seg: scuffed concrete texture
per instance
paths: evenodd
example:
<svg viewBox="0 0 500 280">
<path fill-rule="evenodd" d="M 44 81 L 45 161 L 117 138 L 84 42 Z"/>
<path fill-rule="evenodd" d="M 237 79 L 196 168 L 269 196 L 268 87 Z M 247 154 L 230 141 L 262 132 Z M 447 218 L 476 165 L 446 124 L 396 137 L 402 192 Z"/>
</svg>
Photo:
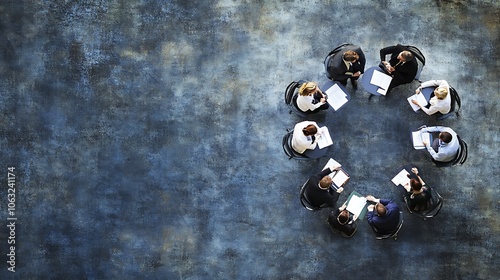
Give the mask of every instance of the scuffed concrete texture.
<svg viewBox="0 0 500 280">
<path fill-rule="evenodd" d="M 4 178 L 0 199 L 2 228 L 0 279 L 441 279 L 495 279 L 500 272 L 499 254 L 498 128 L 500 4 L 496 1 L 178 1 L 130 1 L 3 1 L 0 5 L 0 128 L 0 171 L 15 165 L 17 178 L 16 273 L 7 272 L 7 186 Z M 299 185 L 325 165 L 327 158 L 309 162 L 288 161 L 281 149 L 281 135 L 302 118 L 288 114 L 282 95 L 289 81 L 303 79 L 326 82 L 322 61 L 331 48 L 345 42 L 359 44 L 365 52 L 368 67 L 378 64 L 380 48 L 400 42 L 420 47 L 428 60 L 421 79 L 446 79 L 458 90 L 463 102 L 461 117 L 439 122 L 454 129 L 469 145 L 469 158 L 463 166 L 438 169 L 431 164 L 427 153 L 413 150 L 409 138 L 410 132 L 423 124 L 437 125 L 435 118 L 413 113 L 405 100 L 419 84 L 399 86 L 389 96 L 369 98 L 363 89 L 352 92 L 352 100 L 341 110 L 313 118 L 329 127 L 335 142 L 326 155 L 341 162 L 352 177 L 338 203 L 353 191 L 397 200 L 397 193 L 390 180 L 408 161 L 418 165 L 426 182 L 438 188 L 446 203 L 438 217 L 424 221 L 405 212 L 405 221 L 398 240 L 377 241 L 365 220 L 359 223 L 358 232 L 349 241 L 333 234 L 324 223 L 329 211 L 309 212 L 302 208 L 298 199 Z"/>
</svg>

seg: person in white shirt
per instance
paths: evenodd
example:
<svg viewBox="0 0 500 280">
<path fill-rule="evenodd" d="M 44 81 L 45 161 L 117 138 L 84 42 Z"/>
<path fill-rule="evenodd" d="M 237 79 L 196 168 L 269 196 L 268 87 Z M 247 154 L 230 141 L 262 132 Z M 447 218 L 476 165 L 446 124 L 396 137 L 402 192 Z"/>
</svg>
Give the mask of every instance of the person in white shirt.
<svg viewBox="0 0 500 280">
<path fill-rule="evenodd" d="M 316 113 L 321 110 L 325 110 L 329 108 L 329 106 L 327 103 L 327 96 L 321 91 L 316 83 L 312 82 L 304 82 L 299 89 L 299 93 L 296 101 L 298 108 L 302 111 L 306 113 Z"/>
<path fill-rule="evenodd" d="M 297 123 L 294 128 L 292 139 L 292 148 L 297 152 L 302 154 L 308 149 L 313 150 L 316 148 L 319 137 L 321 137 L 320 130 L 316 122 L 312 121 L 302 121 L 304 122 Z"/>
<path fill-rule="evenodd" d="M 423 83 L 415 90 L 416 94 L 421 94 L 422 88 L 430 87 L 431 86 L 436 87 L 429 101 L 429 106 L 427 107 L 420 105 L 417 100 L 412 100 L 412 102 L 420 107 L 426 114 L 431 115 L 438 112 L 442 114 L 448 114 L 451 108 L 451 97 L 449 85 L 446 80 L 430 80 Z"/>
<path fill-rule="evenodd" d="M 441 126 L 436 126 L 432 127 L 423 127 L 420 132 L 428 132 L 432 133 L 435 132 L 439 132 L 439 137 L 433 140 L 432 146 L 425 141 L 423 143 L 431 156 L 435 161 L 446 162 L 453 160 L 457 154 L 460 147 L 460 145 L 457 134 L 450 128 Z"/>
</svg>

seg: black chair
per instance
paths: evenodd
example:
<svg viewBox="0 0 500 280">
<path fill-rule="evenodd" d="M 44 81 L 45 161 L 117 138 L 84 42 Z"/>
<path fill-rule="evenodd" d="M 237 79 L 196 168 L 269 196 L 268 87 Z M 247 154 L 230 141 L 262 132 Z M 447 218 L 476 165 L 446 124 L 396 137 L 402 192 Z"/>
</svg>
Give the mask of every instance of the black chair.
<svg viewBox="0 0 500 280">
<path fill-rule="evenodd" d="M 445 114 L 442 114 L 437 117 L 437 120 L 443 120 L 448 118 L 455 114 L 458 119 L 459 115 L 459 111 L 461 107 L 461 100 L 456 90 L 451 86 L 449 86 L 450 91 L 451 103 L 451 107 L 449 113 Z"/>
<path fill-rule="evenodd" d="M 398 234 L 403 224 L 404 219 L 403 218 L 403 211 L 400 210 L 399 213 L 399 220 L 397 228 L 392 232 L 391 233 L 383 234 L 379 233 L 373 226 L 372 228 L 376 235 L 376 239 L 379 240 L 385 239 L 392 238 L 395 240 L 397 240 Z"/>
<path fill-rule="evenodd" d="M 331 80 L 332 79 L 328 71 L 328 68 L 331 58 L 334 56 L 344 48 L 347 46 L 351 45 L 353 45 L 349 43 L 345 43 L 338 46 L 328 53 L 329 54 L 325 57 L 324 62 L 323 62 L 327 78 Z"/>
<path fill-rule="evenodd" d="M 300 192 L 300 201 L 303 207 L 311 211 L 317 211 L 322 209 L 321 207 L 317 207 L 310 203 L 305 192 L 305 190 L 309 181 L 308 179 L 302 186 Z"/>
<path fill-rule="evenodd" d="M 311 160 L 313 159 L 306 156 L 295 151 L 292 146 L 293 129 L 291 130 L 287 129 L 287 133 L 283 136 L 282 142 L 282 146 L 285 153 L 289 158 L 290 159 L 295 158 L 293 159 L 302 160 Z"/>
<path fill-rule="evenodd" d="M 442 196 L 432 187 L 430 187 L 431 194 L 432 196 L 428 203 L 428 206 L 427 210 L 421 211 L 415 211 L 411 210 L 408 206 L 407 199 L 408 198 L 404 197 L 404 200 L 406 204 L 406 207 L 409 212 L 409 213 L 414 214 L 420 217 L 424 220 L 431 218 L 437 215 L 440 211 L 443 205 L 444 200 Z"/>
<path fill-rule="evenodd" d="M 302 84 L 307 81 L 301 80 L 297 81 L 293 81 L 286 87 L 285 94 L 285 101 L 286 105 L 290 108 L 289 113 L 290 114 L 293 112 L 303 117 L 307 117 L 310 113 L 309 114 L 304 112 L 298 107 L 296 102 L 298 95 L 298 90 Z"/>
<path fill-rule="evenodd" d="M 408 45 L 406 46 L 405 46 L 414 56 L 417 62 L 418 68 L 417 73 L 414 79 L 420 82 L 422 82 L 420 79 L 421 72 L 422 72 L 425 65 L 426 60 L 424 55 L 423 54 L 417 47 Z"/>
<path fill-rule="evenodd" d="M 457 135 L 458 140 L 460 146 L 458 151 L 457 154 L 453 160 L 447 162 L 443 162 L 437 161 L 431 158 L 432 162 L 438 167 L 446 167 L 456 165 L 461 165 L 467 160 L 468 154 L 468 148 L 466 142 L 464 141 Z"/>
</svg>

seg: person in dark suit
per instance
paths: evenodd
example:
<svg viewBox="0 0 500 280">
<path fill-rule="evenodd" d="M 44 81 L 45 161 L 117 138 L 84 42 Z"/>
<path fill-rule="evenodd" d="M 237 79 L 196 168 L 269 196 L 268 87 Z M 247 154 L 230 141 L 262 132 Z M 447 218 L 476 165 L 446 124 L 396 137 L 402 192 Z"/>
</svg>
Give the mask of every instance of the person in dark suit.
<svg viewBox="0 0 500 280">
<path fill-rule="evenodd" d="M 356 89 L 357 87 L 357 80 L 364 71 L 365 66 L 366 62 L 365 56 L 360 47 L 356 45 L 348 45 L 343 48 L 338 52 L 331 57 L 329 61 L 327 66 L 327 70 L 331 80 L 335 81 L 339 81 L 344 87 L 347 83 L 347 79 L 351 79 L 352 86 Z"/>
<path fill-rule="evenodd" d="M 386 47 L 380 50 L 380 55 L 381 63 L 385 69 L 386 73 L 392 76 L 393 78 L 387 91 L 402 84 L 411 83 L 415 77 L 417 73 L 418 69 L 418 65 L 416 60 L 411 52 L 405 47 L 399 44 L 395 46 Z M 391 54 L 390 60 L 387 62 L 385 59 L 387 54 Z"/>
<path fill-rule="evenodd" d="M 345 237 L 351 237 L 355 233 L 357 228 L 356 225 L 357 215 L 351 215 L 346 209 L 346 204 L 344 203 L 341 207 L 332 211 L 328 217 L 327 221 L 332 230 L 340 234 Z"/>
<path fill-rule="evenodd" d="M 399 208 L 397 204 L 389 200 L 385 199 L 377 199 L 371 195 L 366 196 L 367 201 L 375 202 L 375 205 L 370 205 L 367 207 L 368 211 L 368 222 L 373 229 L 377 232 L 381 234 L 386 234 L 394 232 L 397 228 L 399 223 Z"/>
<path fill-rule="evenodd" d="M 340 194 L 344 190 L 341 186 L 336 192 L 332 187 L 332 178 L 328 175 L 341 167 L 337 167 L 339 168 L 333 169 L 327 168 L 319 173 L 311 176 L 306 187 L 304 194 L 312 205 L 316 207 L 334 207 L 338 199 Z"/>
</svg>

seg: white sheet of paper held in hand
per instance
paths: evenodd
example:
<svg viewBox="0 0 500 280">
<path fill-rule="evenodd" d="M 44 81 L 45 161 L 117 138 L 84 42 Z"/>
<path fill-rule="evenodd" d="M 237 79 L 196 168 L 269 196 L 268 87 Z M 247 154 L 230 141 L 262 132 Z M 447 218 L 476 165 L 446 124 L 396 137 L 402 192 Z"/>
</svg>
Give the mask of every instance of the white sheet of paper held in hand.
<svg viewBox="0 0 500 280">
<path fill-rule="evenodd" d="M 355 195 L 353 196 L 352 196 L 348 204 L 346 209 L 351 213 L 355 215 L 359 215 L 364 208 L 366 204 L 366 200 L 367 201 L 365 197 L 360 197 Z"/>
<path fill-rule="evenodd" d="M 330 136 L 328 128 L 325 126 L 320 128 L 321 130 L 321 136 L 317 143 L 319 148 L 322 149 L 329 146 L 333 144 L 333 142 Z"/>
<path fill-rule="evenodd" d="M 410 185 L 410 180 L 408 177 L 409 173 L 404 169 L 403 169 L 391 180 L 394 185 L 399 186 L 397 185 L 401 185 L 408 191 L 409 191 Z"/>
<path fill-rule="evenodd" d="M 336 84 L 332 86 L 327 90 L 325 92 L 328 96 L 328 97 L 327 101 L 332 108 L 336 111 L 337 110 L 346 103 L 348 102 L 347 96 L 343 90 Z"/>
</svg>

